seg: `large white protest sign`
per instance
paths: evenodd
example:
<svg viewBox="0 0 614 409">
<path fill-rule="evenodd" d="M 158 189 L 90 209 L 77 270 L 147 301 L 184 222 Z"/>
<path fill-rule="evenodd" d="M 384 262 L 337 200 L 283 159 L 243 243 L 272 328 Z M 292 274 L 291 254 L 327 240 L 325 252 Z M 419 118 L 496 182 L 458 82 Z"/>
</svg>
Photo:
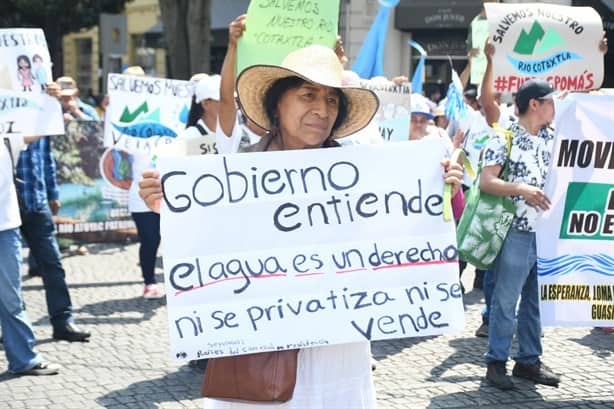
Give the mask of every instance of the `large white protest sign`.
<svg viewBox="0 0 614 409">
<path fill-rule="evenodd" d="M 379 108 L 373 120 L 378 126 L 381 137 L 385 141 L 407 141 L 409 138 L 410 112 L 411 84 L 407 83 L 401 85 L 397 85 L 390 81 L 383 82 L 385 83 L 370 81 L 361 81 L 361 87 L 375 92 L 380 102 Z"/>
<path fill-rule="evenodd" d="M 580 94 L 570 96 L 568 104 L 557 114 L 555 146 L 551 168 L 545 189 L 553 204 L 540 220 L 537 231 L 538 273 L 542 322 L 547 325 L 614 326 L 614 139 L 611 109 L 614 105 L 614 96 Z"/>
<path fill-rule="evenodd" d="M 359 341 L 432 335 L 460 331 L 465 323 L 459 282 L 454 224 L 444 222 L 442 215 L 443 170 L 439 161 L 447 154 L 444 144 L 436 140 L 391 144 L 352 146 L 343 148 L 160 159 L 159 164 L 165 196 L 161 217 L 161 231 L 164 243 L 164 263 L 172 357 L 179 359 L 192 359 Z"/>
<path fill-rule="evenodd" d="M 0 29 L 0 134 L 11 134 L 27 136 L 50 135 L 64 134 L 64 125 L 61 107 L 57 99 L 46 94 L 46 84 L 52 81 L 50 57 L 44 33 L 41 29 Z"/>
<path fill-rule="evenodd" d="M 105 116 L 105 146 L 119 148 L 130 152 L 139 151 L 149 152 L 163 144 L 170 143 L 184 132 L 193 93 L 193 86 L 190 82 L 170 79 L 113 74 L 109 74 L 107 87 L 109 96 L 109 104 Z"/>
<path fill-rule="evenodd" d="M 589 7 L 572 7 L 539 3 L 501 4 L 493 3 L 485 3 L 489 27 L 489 37 L 496 49 L 493 59 L 494 88 L 498 92 L 516 92 L 523 82 L 532 78 L 541 78 L 551 82 L 556 90 L 587 90 L 599 88 L 603 80 L 603 55 L 599 50 L 599 44 L 603 34 L 601 18 L 595 10 Z"/>
</svg>

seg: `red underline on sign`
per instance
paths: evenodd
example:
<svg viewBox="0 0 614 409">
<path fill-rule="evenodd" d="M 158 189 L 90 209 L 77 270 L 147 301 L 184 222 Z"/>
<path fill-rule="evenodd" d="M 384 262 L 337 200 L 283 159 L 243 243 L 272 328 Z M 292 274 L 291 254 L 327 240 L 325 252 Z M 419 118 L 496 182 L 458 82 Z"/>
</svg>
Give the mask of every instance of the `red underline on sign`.
<svg viewBox="0 0 614 409">
<path fill-rule="evenodd" d="M 412 263 L 408 263 L 392 265 L 379 266 L 373 268 L 374 271 L 384 269 L 396 268 L 407 267 L 424 266 L 431 265 L 437 265 L 454 263 L 458 263 L 458 260 L 439 260 L 437 261 L 429 261 Z"/>
<path fill-rule="evenodd" d="M 436 261 L 429 261 L 410 263 L 399 264 L 374 267 L 370 270 L 375 271 L 385 269 L 423 266 L 434 265 L 449 264 L 458 263 L 458 260 L 438 260 Z M 358 269 L 340 270 L 335 274 L 345 274 L 354 272 L 365 271 L 370 271 L 366 268 L 356 268 Z"/>
<path fill-rule="evenodd" d="M 206 287 L 224 282 L 242 279 L 246 279 L 242 276 L 238 277 L 235 277 L 212 281 L 205 284 L 201 286 L 195 286 L 188 290 L 180 290 L 175 292 L 175 296 L 185 293 L 200 289 Z M 249 278 L 253 279 L 273 278 L 280 277 L 286 277 L 288 274 L 268 274 L 270 275 L 252 276 Z"/>
</svg>

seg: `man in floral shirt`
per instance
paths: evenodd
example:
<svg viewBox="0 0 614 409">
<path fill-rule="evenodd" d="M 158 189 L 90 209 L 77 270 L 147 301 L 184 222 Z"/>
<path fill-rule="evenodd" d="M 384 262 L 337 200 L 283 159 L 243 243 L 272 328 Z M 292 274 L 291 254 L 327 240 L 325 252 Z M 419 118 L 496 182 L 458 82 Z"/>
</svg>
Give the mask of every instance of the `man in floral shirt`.
<svg viewBox="0 0 614 409">
<path fill-rule="evenodd" d="M 553 88 L 544 80 L 531 80 L 524 83 L 517 93 L 516 100 L 519 116 L 518 122 L 511 125 L 509 129 L 513 133 L 509 159 L 505 137 L 499 136 L 490 139 L 484 149 L 484 162 L 479 187 L 485 192 L 499 196 L 510 196 L 516 207 L 515 215 L 511 227 L 493 267 L 495 286 L 492 296 L 489 325 L 489 345 L 486 357 L 488 366 L 486 378 L 491 385 L 501 389 L 511 389 L 514 385 L 511 378 L 506 372 L 506 363 L 509 357 L 515 326 L 516 306 L 520 297 L 517 321 L 518 354 L 512 358 L 516 361 L 512 372 L 513 376 L 526 378 L 540 384 L 558 386 L 561 379 L 542 363 L 540 359 L 542 352 L 536 257 L 535 223 L 539 212 L 549 208 L 550 202 L 542 190 L 544 185 L 551 158 L 553 146 L 553 132 L 549 126 L 554 118 Z M 505 166 L 509 167 L 503 180 L 501 174 Z"/>
</svg>

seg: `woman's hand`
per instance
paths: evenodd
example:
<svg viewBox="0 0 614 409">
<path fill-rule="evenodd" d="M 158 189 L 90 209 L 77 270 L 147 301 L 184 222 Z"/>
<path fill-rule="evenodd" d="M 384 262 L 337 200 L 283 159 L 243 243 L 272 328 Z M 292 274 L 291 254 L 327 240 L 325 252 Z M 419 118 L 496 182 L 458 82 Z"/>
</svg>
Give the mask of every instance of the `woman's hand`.
<svg viewBox="0 0 614 409">
<path fill-rule="evenodd" d="M 460 147 L 461 146 L 462 146 L 464 140 L 465 134 L 462 130 L 458 129 L 455 134 L 452 140 L 453 141 L 453 145 L 455 149 Z"/>
<path fill-rule="evenodd" d="M 342 37 L 338 34 L 337 39 L 334 47 L 334 51 L 343 66 L 345 67 L 349 61 L 346 55 L 344 50 Z"/>
<path fill-rule="evenodd" d="M 486 39 L 484 47 L 484 53 L 487 59 L 488 60 L 492 60 L 493 57 L 495 53 L 495 46 L 488 40 L 490 39 Z"/>
<path fill-rule="evenodd" d="M 454 197 L 460 188 L 463 175 L 463 166 L 456 162 L 452 162 L 448 159 L 445 160 L 440 163 L 444 168 L 445 172 L 444 177 L 444 182 L 452 185 L 452 197 Z"/>
<path fill-rule="evenodd" d="M 551 203 L 549 199 L 542 190 L 534 186 L 529 185 L 523 183 L 518 185 L 518 192 L 530 206 L 534 207 L 537 210 L 541 210 L 545 211 L 549 209 Z"/>
<path fill-rule="evenodd" d="M 160 213 L 160 203 L 163 196 L 160 175 L 155 169 L 147 169 L 142 174 L 142 179 L 139 183 L 139 195 L 144 201 L 148 208 L 154 212 Z"/>
<path fill-rule="evenodd" d="M 229 45 L 236 46 L 239 38 L 242 36 L 246 28 L 246 14 L 244 14 L 239 16 L 229 24 Z"/>
<path fill-rule="evenodd" d="M 607 54 L 608 50 L 608 44 L 606 34 L 604 30 L 602 39 L 600 41 L 599 46 L 599 50 L 603 55 Z"/>
</svg>

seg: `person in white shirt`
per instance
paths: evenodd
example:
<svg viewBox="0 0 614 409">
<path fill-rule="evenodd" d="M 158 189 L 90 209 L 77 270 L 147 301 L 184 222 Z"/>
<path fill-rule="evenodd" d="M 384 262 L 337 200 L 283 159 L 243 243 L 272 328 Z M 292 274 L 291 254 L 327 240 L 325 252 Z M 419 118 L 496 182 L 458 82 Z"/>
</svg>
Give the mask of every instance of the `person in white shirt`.
<svg viewBox="0 0 614 409">
<path fill-rule="evenodd" d="M 215 136 L 220 105 L 220 88 L 221 78 L 218 74 L 209 76 L 200 76 L 195 83 L 194 94 L 191 107 L 188 116 L 188 120 L 184 137 L 193 138 L 208 135 Z"/>
<path fill-rule="evenodd" d="M 21 223 L 18 201 L 14 181 L 14 168 L 20 152 L 26 143 L 34 139 L 15 136 L 3 136 L 0 148 L 0 200 L 3 204 L 0 209 L 0 325 L 2 329 L 3 343 L 8 363 L 8 372 L 23 375 L 50 375 L 57 374 L 60 369 L 58 365 L 46 362 L 33 348 L 36 341 L 30 322 L 23 308 L 23 300 L 21 296 L 21 280 L 20 276 L 21 260 L 21 240 L 19 230 Z"/>
</svg>

